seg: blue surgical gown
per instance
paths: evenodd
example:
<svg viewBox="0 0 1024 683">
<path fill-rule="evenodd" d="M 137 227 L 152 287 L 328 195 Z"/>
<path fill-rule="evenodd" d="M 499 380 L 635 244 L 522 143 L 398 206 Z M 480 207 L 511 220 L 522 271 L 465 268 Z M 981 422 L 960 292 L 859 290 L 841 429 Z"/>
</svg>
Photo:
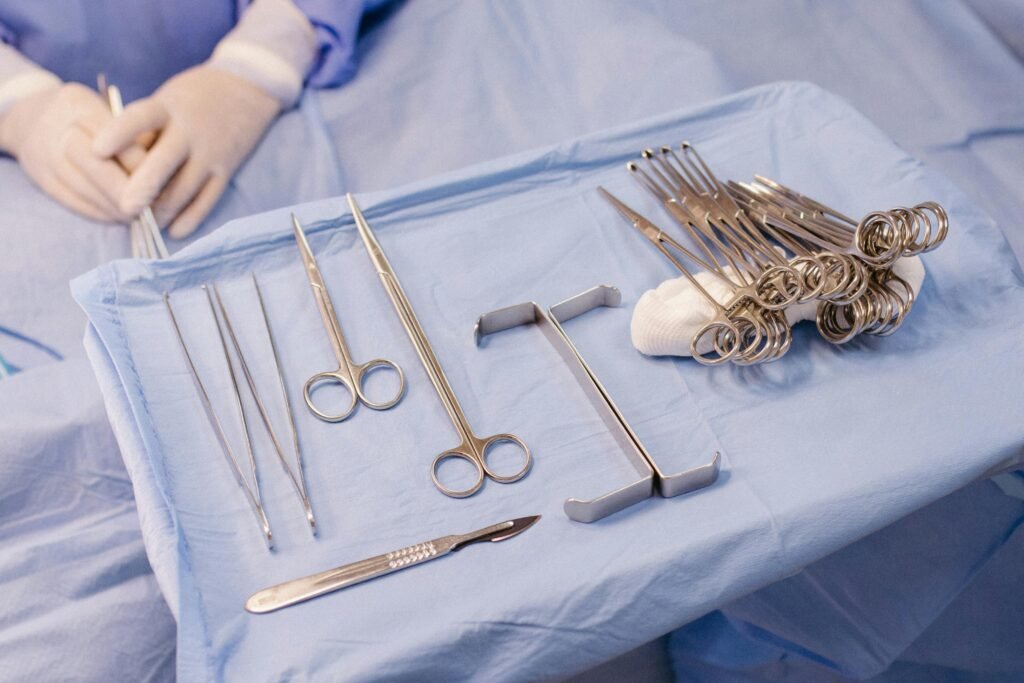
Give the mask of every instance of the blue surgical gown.
<svg viewBox="0 0 1024 683">
<path fill-rule="evenodd" d="M 207 59 L 220 39 L 235 25 L 251 0 L 64 0 L 57 2 L 33 0 L 0 0 L 0 39 L 66 81 L 77 81 L 94 87 L 98 73 L 105 73 L 111 82 L 117 84 L 129 101 L 147 96 L 170 77 Z M 319 56 L 306 82 L 313 87 L 329 87 L 341 84 L 353 74 L 355 68 L 353 50 L 364 5 L 372 7 L 383 3 L 370 0 L 293 0 L 315 27 L 319 43 Z"/>
</svg>

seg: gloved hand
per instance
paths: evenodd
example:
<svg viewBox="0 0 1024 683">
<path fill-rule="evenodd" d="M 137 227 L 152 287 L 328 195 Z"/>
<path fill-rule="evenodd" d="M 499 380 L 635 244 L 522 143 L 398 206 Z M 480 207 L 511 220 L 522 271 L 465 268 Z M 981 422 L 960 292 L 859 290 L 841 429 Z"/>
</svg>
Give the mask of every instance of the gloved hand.
<svg viewBox="0 0 1024 683">
<path fill-rule="evenodd" d="M 25 172 L 42 189 L 67 207 L 89 218 L 99 221 L 127 223 L 130 219 L 129 213 L 121 210 L 119 203 L 128 181 L 128 175 L 114 159 L 101 157 L 92 151 L 94 132 L 113 120 L 107 104 L 97 93 L 79 84 L 69 83 L 43 91 L 17 102 L 0 117 L 0 149 L 16 157 Z M 141 152 L 131 138 L 122 148 Z"/>
<path fill-rule="evenodd" d="M 158 138 L 121 190 L 119 209 L 133 216 L 150 203 L 162 228 L 170 224 L 169 235 L 179 239 L 193 232 L 217 202 L 234 173 L 251 152 L 281 109 L 279 101 L 241 78 L 204 64 L 182 72 L 168 81 L 150 97 L 130 104 L 121 116 L 108 122 L 96 135 L 92 149 L 105 159 L 119 154 L 147 133 L 156 133 Z"/>
</svg>

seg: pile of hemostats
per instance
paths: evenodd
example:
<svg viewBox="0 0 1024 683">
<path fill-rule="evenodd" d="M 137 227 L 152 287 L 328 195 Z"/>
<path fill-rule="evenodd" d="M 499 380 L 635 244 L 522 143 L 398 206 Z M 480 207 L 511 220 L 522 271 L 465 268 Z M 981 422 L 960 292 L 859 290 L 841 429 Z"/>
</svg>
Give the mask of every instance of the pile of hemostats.
<svg viewBox="0 0 1024 683">
<path fill-rule="evenodd" d="M 727 362 L 746 365 L 776 360 L 788 351 L 793 336 L 785 310 L 801 305 L 816 305 L 815 318 L 819 333 L 831 343 L 844 344 L 859 334 L 889 335 L 899 327 L 914 303 L 914 288 L 893 270 L 897 260 L 930 251 L 944 240 L 949 227 L 946 212 L 935 202 L 869 213 L 859 223 L 835 210 L 767 178 L 756 176 L 752 183 L 720 182 L 691 145 L 683 142 L 678 151 L 668 146 L 642 152 L 642 163 L 629 162 L 627 169 L 657 198 L 690 239 L 694 248 L 688 248 L 603 189 L 598 190 L 678 268 L 716 312 L 691 338 L 690 353 L 701 363 L 711 365 Z M 690 269 L 695 265 L 729 288 L 730 296 L 724 301 L 712 295 Z"/>
</svg>

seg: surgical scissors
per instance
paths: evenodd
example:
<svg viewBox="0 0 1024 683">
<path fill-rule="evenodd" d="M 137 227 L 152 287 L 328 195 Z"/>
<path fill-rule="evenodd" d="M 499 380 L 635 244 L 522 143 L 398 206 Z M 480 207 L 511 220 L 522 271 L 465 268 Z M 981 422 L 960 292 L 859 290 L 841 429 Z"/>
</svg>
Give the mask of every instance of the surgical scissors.
<svg viewBox="0 0 1024 683">
<path fill-rule="evenodd" d="M 386 410 L 396 405 L 404 395 L 405 381 L 403 370 L 393 361 L 381 358 L 358 364 L 353 361 L 339 321 L 325 284 L 300 222 L 293 213 L 292 220 L 297 243 L 310 285 L 335 356 L 339 364 L 337 369 L 319 372 L 311 376 L 304 385 L 303 392 L 307 406 L 316 417 L 327 422 L 339 422 L 348 418 L 360 402 L 373 410 Z M 363 384 L 368 373 L 381 368 L 393 369 L 398 375 L 399 387 L 394 397 L 388 401 L 378 402 L 371 401 L 364 392 Z M 316 387 L 326 383 L 340 384 L 350 393 L 351 401 L 346 410 L 336 414 L 326 413 L 317 408 L 311 395 Z"/>
<path fill-rule="evenodd" d="M 413 345 L 461 440 L 459 445 L 436 456 L 431 467 L 431 478 L 436 487 L 445 495 L 456 498 L 470 497 L 481 488 L 486 477 L 503 484 L 514 482 L 527 475 L 532 463 L 532 454 L 525 442 L 515 435 L 506 432 L 481 439 L 474 434 L 438 360 L 391 265 L 352 195 L 348 193 L 347 198 L 360 236 L 385 289 Z M 509 475 L 501 475 L 491 469 L 486 460 L 488 450 L 500 443 L 511 443 L 524 453 L 524 463 L 521 469 Z M 468 461 L 476 470 L 476 481 L 467 489 L 453 489 L 442 484 L 437 475 L 441 464 L 450 458 Z"/>
</svg>

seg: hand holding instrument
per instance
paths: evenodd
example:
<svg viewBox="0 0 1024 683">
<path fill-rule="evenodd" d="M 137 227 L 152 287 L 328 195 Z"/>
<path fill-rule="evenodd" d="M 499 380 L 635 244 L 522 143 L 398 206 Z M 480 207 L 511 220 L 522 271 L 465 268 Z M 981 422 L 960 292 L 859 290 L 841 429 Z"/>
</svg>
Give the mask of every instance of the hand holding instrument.
<svg viewBox="0 0 1024 683">
<path fill-rule="evenodd" d="M 133 257 L 140 258 L 168 258 L 169 254 L 158 224 L 150 206 L 144 205 L 137 218 L 131 222 L 130 226 Z M 98 87 L 101 93 L 107 97 L 111 112 L 114 117 L 121 116 L 124 110 L 123 98 L 118 87 L 108 83 L 104 74 L 99 74 L 98 79 Z M 119 161 L 114 157 L 115 162 L 121 165 Z"/>
</svg>

